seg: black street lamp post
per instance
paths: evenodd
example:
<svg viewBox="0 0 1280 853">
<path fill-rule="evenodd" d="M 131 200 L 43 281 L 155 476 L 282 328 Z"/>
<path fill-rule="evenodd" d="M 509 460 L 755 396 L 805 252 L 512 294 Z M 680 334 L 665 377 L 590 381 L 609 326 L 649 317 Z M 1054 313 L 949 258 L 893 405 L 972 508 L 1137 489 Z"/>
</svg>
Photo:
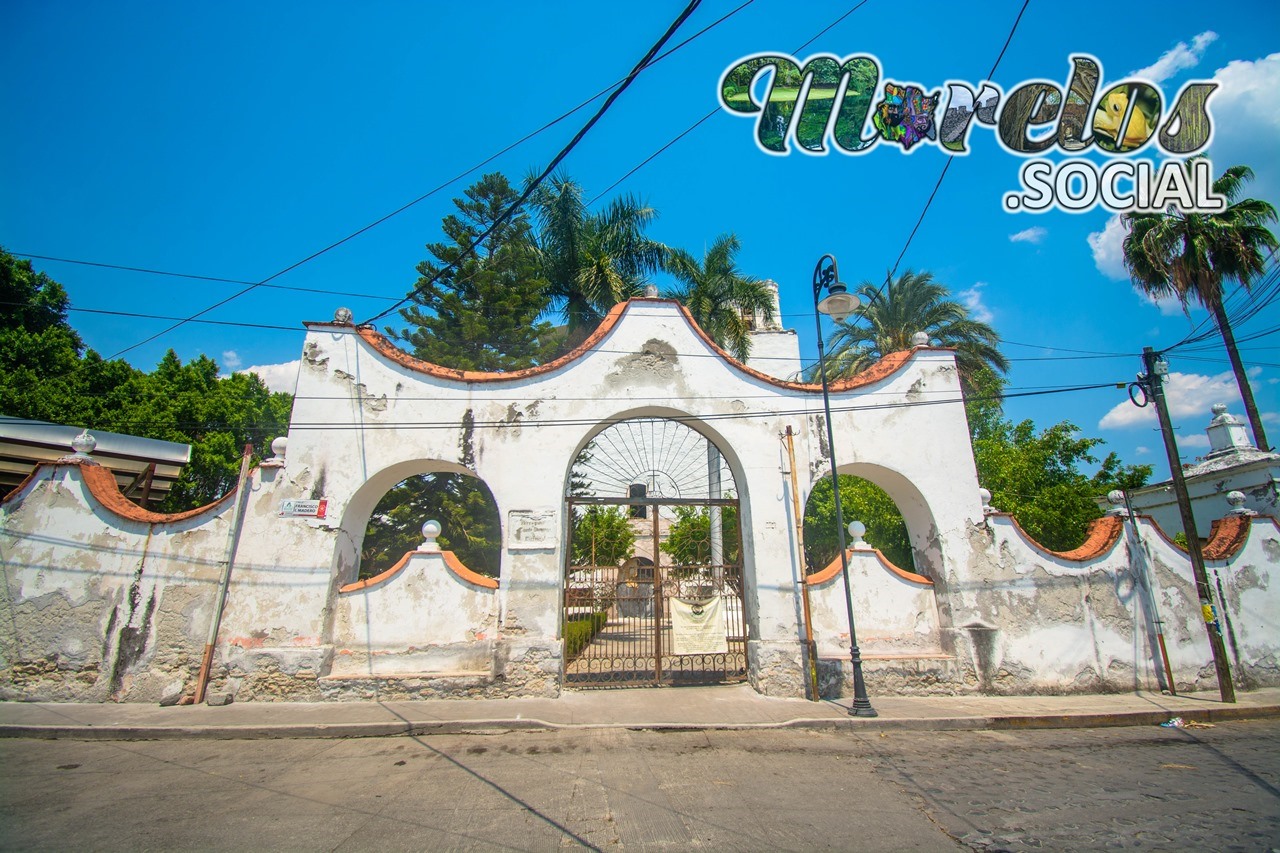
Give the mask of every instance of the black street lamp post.
<svg viewBox="0 0 1280 853">
<path fill-rule="evenodd" d="M 845 587 L 854 696 L 849 712 L 851 716 L 868 717 L 879 716 L 868 700 L 863 673 L 861 656 L 856 637 L 855 620 L 844 525 L 839 487 L 829 393 L 829 386 L 825 363 L 825 352 L 821 324 L 821 315 L 826 314 L 836 320 L 842 320 L 859 307 L 860 301 L 858 297 L 848 292 L 847 288 L 839 279 L 836 260 L 831 254 L 824 254 L 815 268 L 813 280 L 817 342 L 827 436 L 828 452 L 830 457 L 839 551 Z M 819 297 L 824 287 L 829 294 L 819 302 Z"/>
</svg>

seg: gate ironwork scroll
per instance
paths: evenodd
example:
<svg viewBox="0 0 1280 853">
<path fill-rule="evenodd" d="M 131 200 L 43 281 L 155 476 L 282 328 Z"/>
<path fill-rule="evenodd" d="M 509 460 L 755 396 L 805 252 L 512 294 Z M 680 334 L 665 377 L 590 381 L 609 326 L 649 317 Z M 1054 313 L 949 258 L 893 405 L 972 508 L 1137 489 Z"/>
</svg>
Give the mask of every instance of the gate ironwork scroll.
<svg viewBox="0 0 1280 853">
<path fill-rule="evenodd" d="M 630 497 L 572 497 L 567 500 L 570 519 L 564 591 L 565 684 L 586 687 L 704 684 L 745 680 L 747 627 L 744 609 L 741 536 L 736 498 L 643 497 L 635 490 Z"/>
</svg>

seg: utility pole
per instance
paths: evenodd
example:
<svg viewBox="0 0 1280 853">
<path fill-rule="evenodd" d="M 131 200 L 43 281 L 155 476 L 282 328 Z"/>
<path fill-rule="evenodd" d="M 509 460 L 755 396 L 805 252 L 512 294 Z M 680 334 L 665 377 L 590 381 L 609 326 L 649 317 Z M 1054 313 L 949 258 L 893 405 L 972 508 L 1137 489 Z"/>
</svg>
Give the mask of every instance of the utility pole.
<svg viewBox="0 0 1280 853">
<path fill-rule="evenodd" d="M 1172 483 L 1182 522 L 1199 600 L 1212 651 L 1222 702 L 1232 703 L 1236 701 L 1229 664 L 1203 556 L 1169 414 L 1163 386 L 1164 377 L 1168 374 L 1168 363 L 1149 346 L 1143 349 L 1144 375 L 1139 377 L 1139 384 L 1155 404 L 1171 472 Z"/>
</svg>

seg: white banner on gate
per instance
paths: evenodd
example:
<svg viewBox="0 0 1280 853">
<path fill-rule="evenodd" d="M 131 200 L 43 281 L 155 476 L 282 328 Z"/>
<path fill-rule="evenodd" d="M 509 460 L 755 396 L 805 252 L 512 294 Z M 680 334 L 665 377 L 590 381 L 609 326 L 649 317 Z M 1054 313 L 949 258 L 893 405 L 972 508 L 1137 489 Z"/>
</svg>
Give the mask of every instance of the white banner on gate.
<svg viewBox="0 0 1280 853">
<path fill-rule="evenodd" d="M 728 652 L 727 635 L 722 596 L 715 596 L 708 600 L 683 601 L 673 598 L 668 601 L 671 614 L 672 655 L 721 654 Z"/>
</svg>

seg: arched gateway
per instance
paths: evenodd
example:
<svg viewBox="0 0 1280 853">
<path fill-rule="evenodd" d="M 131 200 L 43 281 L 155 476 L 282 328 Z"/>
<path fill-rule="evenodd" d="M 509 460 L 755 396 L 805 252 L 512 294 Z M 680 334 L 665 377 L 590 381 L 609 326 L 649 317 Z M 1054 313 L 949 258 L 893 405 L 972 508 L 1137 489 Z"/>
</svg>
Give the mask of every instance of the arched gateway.
<svg viewBox="0 0 1280 853">
<path fill-rule="evenodd" d="M 645 417 L 619 421 L 601 429 L 579 453 L 569 477 L 566 500 L 568 529 L 564 591 L 565 683 L 583 686 L 713 683 L 745 680 L 747 673 L 747 635 L 738 488 L 722 449 L 689 425 L 689 419 Z"/>
<path fill-rule="evenodd" d="M 287 492 L 326 498 L 337 528 L 324 523 L 297 524 L 290 532 L 330 555 L 337 602 L 315 601 L 317 611 L 340 614 L 317 628 L 351 687 L 367 690 L 385 676 L 419 679 L 414 695 L 438 695 L 433 678 L 463 678 L 470 694 L 555 693 L 563 685 L 713 682 L 749 679 L 762 693 L 804 695 L 803 639 L 811 628 L 824 655 L 838 658 L 847 626 L 826 617 L 832 585 L 814 589 L 816 621 L 806 624 L 794 487 L 802 504 L 813 483 L 828 471 L 821 392 L 817 385 L 788 381 L 735 361 L 709 340 L 680 305 L 670 300 L 643 298 L 617 305 L 585 344 L 550 364 L 502 374 L 472 373 L 420 362 L 394 347 L 373 329 L 337 324 L 309 324 L 290 436 Z M 431 460 L 431 469 L 464 471 L 487 483 L 499 510 L 503 540 L 496 592 L 476 590 L 475 620 L 434 613 L 426 600 L 411 610 L 423 622 L 456 621 L 454 641 L 434 650 L 412 643 L 412 630 L 383 631 L 379 621 L 404 612 L 355 607 L 355 564 L 371 495 L 419 460 Z M 888 357 L 859 377 L 833 385 L 833 415 L 841 465 L 874 464 L 884 475 L 902 479 L 923 507 L 911 534 L 934 579 L 968 560 L 968 528 L 983 518 L 952 352 L 920 347 Z M 881 593 L 905 598 L 911 611 L 867 615 L 864 650 L 948 659 L 947 623 L 926 583 L 899 593 L 900 577 L 884 571 L 857 591 L 873 610 Z M 761 343 L 762 364 L 794 365 L 771 339 Z M 410 594 L 393 575 L 379 582 L 389 603 Z M 797 467 L 793 479 L 781 438 L 791 428 Z M 897 644 L 901 625 L 911 625 L 909 643 Z M 489 664 L 487 674 L 476 665 L 478 648 Z M 467 660 L 466 670 L 449 670 L 452 660 Z"/>
<path fill-rule="evenodd" d="M 115 474 L 82 452 L 39 467 L 0 502 L 0 609 L 0 699 L 156 702 L 193 695 L 211 631 L 210 688 L 241 701 L 546 696 L 580 684 L 672 684 L 746 679 L 764 694 L 803 697 L 814 674 L 823 695 L 837 694 L 848 677 L 849 621 L 842 560 L 806 573 L 796 516 L 817 481 L 831 473 L 821 390 L 738 363 L 716 348 L 675 302 L 639 298 L 616 307 L 585 344 L 552 364 L 504 374 L 468 373 L 419 362 L 372 330 L 344 322 L 308 324 L 289 435 L 237 492 L 200 509 L 170 515 L 144 510 L 120 494 Z M 1013 519 L 981 504 L 953 355 L 947 350 L 921 347 L 889 355 L 865 373 L 834 385 L 830 411 L 840 471 L 877 483 L 902 511 L 914 566 L 897 566 L 865 542 L 852 542 L 846 574 L 870 693 L 1063 692 L 1158 687 L 1172 675 L 1177 687 L 1204 686 L 1213 668 L 1188 560 L 1146 520 L 1135 526 L 1115 513 L 1098 521 L 1082 547 L 1057 554 L 1027 541 Z M 484 539 L 502 541 L 483 574 L 440 543 L 430 524 L 388 568 L 361 573 L 358 566 L 368 519 L 389 487 L 420 474 L 484 483 L 493 500 Z M 1235 513 L 1217 522 L 1204 552 L 1224 593 L 1218 610 L 1243 679 L 1274 684 L 1279 584 L 1258 581 L 1276 573 L 1277 521 Z M 795 366 L 778 329 L 754 351 L 757 364 Z M 1153 635 L 1159 619 L 1170 628 L 1158 651 Z"/>
<path fill-rule="evenodd" d="M 81 458 L 42 469 L 4 500 L 0 544 L 21 565 L 7 588 L 16 597 L 0 645 L 29 656 L 45 629 L 5 638 L 51 619 L 48 595 L 74 603 L 38 660 L 115 674 L 108 678 L 49 676 L 14 696 L 95 698 L 101 692 L 151 702 L 176 683 L 188 685 L 210 626 L 228 541 L 239 543 L 214 648 L 214 682 L 236 692 L 237 700 L 553 696 L 566 686 L 707 683 L 746 679 L 763 694 L 805 696 L 808 650 L 815 649 L 825 691 L 848 674 L 848 624 L 841 566 L 804 566 L 798 510 L 831 466 L 821 388 L 786 379 L 798 362 L 793 335 L 776 328 L 759 330 L 750 366 L 731 359 L 673 301 L 642 297 L 616 306 L 585 343 L 552 363 L 508 373 L 475 373 L 423 363 L 350 319 L 308 324 L 286 451 L 251 474 L 243 497 L 179 515 L 152 514 L 127 503 Z M 850 552 L 850 585 L 868 682 L 895 690 L 972 689 L 1021 670 L 992 636 L 997 615 L 1016 608 L 1019 586 L 989 587 L 984 579 L 1021 571 L 991 539 L 994 521 L 984 517 L 952 351 L 923 346 L 888 356 L 859 376 L 832 384 L 831 415 L 840 469 L 883 486 L 904 513 L 915 565 L 909 572 L 864 549 Z M 370 516 L 390 487 L 423 474 L 483 483 L 493 500 L 485 541 L 501 539 L 494 565 L 472 566 L 425 533 L 363 574 L 358 565 Z M 1008 627 L 1031 658 L 1039 637 L 1021 617 Z M 48 552 L 47 529 L 74 531 Z M 441 539 L 456 542 L 466 531 L 446 529 Z M 70 570 L 88 559 L 99 571 Z"/>
</svg>

